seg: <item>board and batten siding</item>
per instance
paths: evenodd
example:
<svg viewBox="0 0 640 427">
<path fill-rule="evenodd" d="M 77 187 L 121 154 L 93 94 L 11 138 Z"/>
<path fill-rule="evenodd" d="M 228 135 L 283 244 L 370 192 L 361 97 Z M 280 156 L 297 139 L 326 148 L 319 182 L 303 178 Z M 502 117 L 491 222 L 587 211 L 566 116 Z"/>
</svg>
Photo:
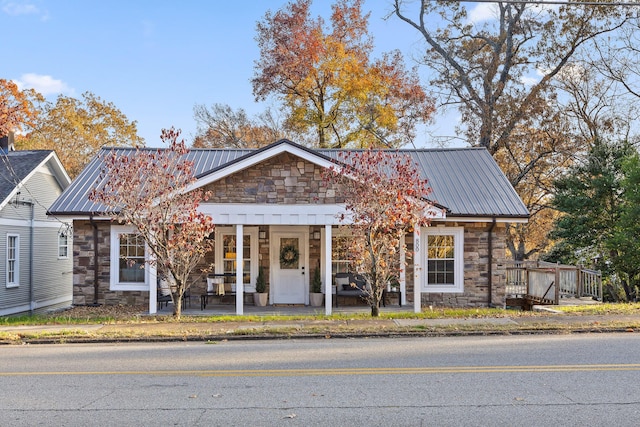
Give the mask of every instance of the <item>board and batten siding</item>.
<svg viewBox="0 0 640 427">
<path fill-rule="evenodd" d="M 58 258 L 58 234 L 71 223 L 47 216 L 46 210 L 62 192 L 62 187 L 46 164 L 38 169 L 25 184 L 18 195 L 0 211 L 0 284 L 0 316 L 32 311 L 39 312 L 71 305 L 72 295 L 72 233 L 69 232 L 68 258 Z M 7 234 L 16 233 L 20 235 L 20 269 L 19 286 L 14 288 L 6 288 L 6 278 Z M 33 202 L 33 245 L 31 245 L 31 233 L 32 204 Z M 31 271 L 30 262 L 34 263 Z"/>
</svg>

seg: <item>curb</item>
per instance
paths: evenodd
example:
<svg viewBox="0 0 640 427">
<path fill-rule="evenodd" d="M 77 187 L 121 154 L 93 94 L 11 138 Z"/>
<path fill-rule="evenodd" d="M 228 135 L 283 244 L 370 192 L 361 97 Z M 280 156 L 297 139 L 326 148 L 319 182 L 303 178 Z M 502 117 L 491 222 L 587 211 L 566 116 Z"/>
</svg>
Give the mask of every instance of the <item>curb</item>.
<svg viewBox="0 0 640 427">
<path fill-rule="evenodd" d="M 55 344 L 105 344 L 124 343 L 207 342 L 216 343 L 232 341 L 290 340 L 295 339 L 345 339 L 368 338 L 418 338 L 441 337 L 492 336 L 549 335 L 560 335 L 598 333 L 635 333 L 636 329 L 628 327 L 609 327 L 604 326 L 595 328 L 586 327 L 570 328 L 526 329 L 502 330 L 442 330 L 436 329 L 420 331 L 407 331 L 363 332 L 309 333 L 299 332 L 278 334 L 269 332 L 254 334 L 236 334 L 232 333 L 205 335 L 177 336 L 113 337 L 99 337 L 63 336 L 44 338 L 26 338 L 22 337 L 16 340 L 0 340 L 0 345 Z"/>
</svg>

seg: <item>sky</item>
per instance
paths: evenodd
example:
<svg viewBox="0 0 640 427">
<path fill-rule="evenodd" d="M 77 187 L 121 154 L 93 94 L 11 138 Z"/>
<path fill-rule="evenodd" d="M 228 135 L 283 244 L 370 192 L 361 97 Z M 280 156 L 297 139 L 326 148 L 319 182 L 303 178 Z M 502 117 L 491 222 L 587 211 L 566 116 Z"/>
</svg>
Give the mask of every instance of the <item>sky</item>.
<svg viewBox="0 0 640 427">
<path fill-rule="evenodd" d="M 259 50 L 254 39 L 256 23 L 263 18 L 267 10 L 275 11 L 287 4 L 285 0 L 28 0 L 0 0 L 0 26 L 5 42 L 0 77 L 15 81 L 22 88 L 34 88 L 53 102 L 59 94 L 79 98 L 88 91 L 113 104 L 131 120 L 137 122 L 138 134 L 145 139 L 147 146 L 161 146 L 160 135 L 162 128 L 176 127 L 182 130 L 182 136 L 190 143 L 196 133 L 197 124 L 193 116 L 193 105 L 229 104 L 233 109 L 242 108 L 252 115 L 262 112 L 265 106 L 254 101 L 250 80 L 254 74 L 254 61 L 259 58 Z M 420 34 L 394 17 L 383 19 L 391 10 L 390 0 L 365 0 L 363 11 L 371 11 L 369 29 L 374 38 L 377 53 L 398 49 L 405 53 L 408 67 L 417 65 L 409 58 L 423 48 Z M 321 15 L 328 22 L 331 2 L 327 0 L 314 0 L 313 15 Z M 456 115 L 438 118 L 432 130 L 451 129 Z M 487 12 L 485 4 L 478 4 L 472 12 L 475 19 L 480 19 Z M 429 146 L 428 136 L 421 131 L 416 140 L 416 146 Z"/>
</svg>

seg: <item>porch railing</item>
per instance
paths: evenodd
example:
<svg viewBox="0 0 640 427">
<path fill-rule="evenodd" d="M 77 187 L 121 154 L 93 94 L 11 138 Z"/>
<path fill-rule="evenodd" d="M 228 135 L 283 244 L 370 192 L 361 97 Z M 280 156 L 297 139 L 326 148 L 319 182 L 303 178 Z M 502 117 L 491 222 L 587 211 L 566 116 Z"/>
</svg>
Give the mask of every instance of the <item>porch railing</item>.
<svg viewBox="0 0 640 427">
<path fill-rule="evenodd" d="M 581 266 L 573 266 L 537 261 L 527 261 L 525 262 L 514 262 L 507 266 L 506 270 L 507 274 L 506 294 L 510 296 L 523 297 L 530 297 L 558 304 L 561 297 L 591 297 L 602 302 L 602 277 L 599 271 L 586 269 Z"/>
</svg>

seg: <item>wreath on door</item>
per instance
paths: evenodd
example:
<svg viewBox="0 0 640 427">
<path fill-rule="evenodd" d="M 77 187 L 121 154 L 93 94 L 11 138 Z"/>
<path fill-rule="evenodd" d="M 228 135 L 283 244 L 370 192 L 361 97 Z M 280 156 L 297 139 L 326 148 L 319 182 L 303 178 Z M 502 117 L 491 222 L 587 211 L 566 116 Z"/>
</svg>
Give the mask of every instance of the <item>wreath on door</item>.
<svg viewBox="0 0 640 427">
<path fill-rule="evenodd" d="M 292 267 L 297 266 L 299 258 L 299 251 L 297 247 L 293 245 L 286 245 L 281 248 L 280 255 L 280 262 L 282 267 Z"/>
</svg>

